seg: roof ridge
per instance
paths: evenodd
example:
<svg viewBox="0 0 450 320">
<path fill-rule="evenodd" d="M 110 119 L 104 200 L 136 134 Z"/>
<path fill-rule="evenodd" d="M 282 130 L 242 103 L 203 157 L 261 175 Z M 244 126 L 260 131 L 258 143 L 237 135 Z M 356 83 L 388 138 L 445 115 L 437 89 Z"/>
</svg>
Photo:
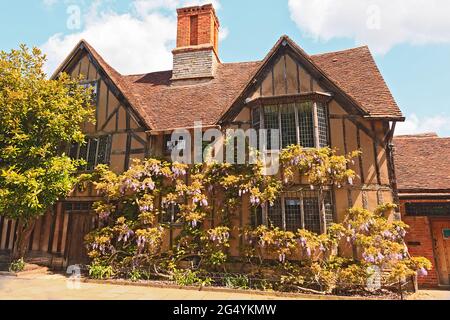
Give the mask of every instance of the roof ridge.
<svg viewBox="0 0 450 320">
<path fill-rule="evenodd" d="M 315 57 L 327 55 L 331 54 L 344 53 L 351 51 L 355 51 L 361 49 L 368 49 L 370 52 L 370 48 L 367 46 L 369 45 L 361 45 L 363 46 L 359 46 L 345 49 L 333 51 L 321 53 L 316 54 L 312 54 L 311 57 Z"/>
<path fill-rule="evenodd" d="M 437 133 L 433 132 L 430 132 L 426 133 L 412 134 L 398 135 L 393 138 L 398 139 L 419 139 L 432 138 L 436 138 L 441 139 L 450 138 L 450 137 L 439 137 L 439 135 Z"/>
</svg>

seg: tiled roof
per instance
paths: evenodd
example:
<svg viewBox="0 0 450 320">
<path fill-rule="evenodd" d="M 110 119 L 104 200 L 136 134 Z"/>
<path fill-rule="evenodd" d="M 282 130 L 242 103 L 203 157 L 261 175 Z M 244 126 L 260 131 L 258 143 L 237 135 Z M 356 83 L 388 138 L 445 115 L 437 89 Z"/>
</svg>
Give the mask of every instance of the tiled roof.
<svg viewBox="0 0 450 320">
<path fill-rule="evenodd" d="M 311 56 L 312 60 L 338 85 L 349 95 L 372 117 L 388 117 L 399 118 L 403 117 L 401 112 L 382 76 L 376 64 L 368 47 L 364 46 L 362 47 L 341 51 Z"/>
<path fill-rule="evenodd" d="M 420 191 L 429 192 L 446 190 L 450 190 L 450 138 L 440 138 L 435 134 L 423 134 L 425 135 L 405 136 L 398 136 L 394 138 L 395 151 L 394 156 L 398 186 L 400 192 L 415 192 Z"/>
<path fill-rule="evenodd" d="M 195 121 L 202 121 L 204 125 L 212 125 L 217 123 L 222 115 L 229 109 L 265 61 L 232 63 L 224 63 L 219 65 L 214 79 L 209 82 L 205 83 L 182 86 L 170 86 L 170 80 L 172 72 L 168 71 L 126 76 L 122 75 L 109 65 L 86 41 L 82 40 L 79 45 L 84 45 L 98 62 L 147 126 L 153 130 L 163 130 L 186 127 L 192 127 Z M 369 117 L 401 118 L 402 114 L 398 107 L 380 73 L 370 52 L 367 47 L 363 47 L 342 51 L 309 56 L 299 47 L 295 45 L 305 55 L 332 81 L 341 88 L 343 92 L 355 101 L 359 107 L 367 113 Z M 292 42 L 287 36 L 282 36 L 271 52 L 284 40 Z"/>
<path fill-rule="evenodd" d="M 194 127 L 194 121 L 202 121 L 203 125 L 212 125 L 216 124 L 223 112 L 229 108 L 245 85 L 250 81 L 252 75 L 259 64 L 258 62 L 248 62 L 244 63 L 223 63 L 218 66 L 214 79 L 208 82 L 191 85 L 184 85 L 170 86 L 170 80 L 172 76 L 172 71 L 159 72 L 140 75 L 126 76 L 122 77 L 128 86 L 128 97 L 134 104 L 145 106 L 145 117 L 153 130 L 159 130 L 189 127 Z"/>
</svg>

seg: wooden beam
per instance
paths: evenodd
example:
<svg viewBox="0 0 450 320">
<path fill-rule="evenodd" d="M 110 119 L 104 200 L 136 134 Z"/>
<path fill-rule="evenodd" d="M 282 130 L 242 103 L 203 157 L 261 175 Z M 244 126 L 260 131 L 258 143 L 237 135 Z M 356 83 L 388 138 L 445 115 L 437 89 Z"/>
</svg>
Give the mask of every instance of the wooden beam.
<svg viewBox="0 0 450 320">
<path fill-rule="evenodd" d="M 381 185 L 380 163 L 379 165 L 378 156 L 378 150 L 376 142 L 373 139 L 373 144 L 372 142 L 374 155 L 375 166 L 377 178 L 377 183 Z M 371 122 L 372 131 L 376 134 L 376 131 L 374 122 Z"/>
<path fill-rule="evenodd" d="M 361 183 L 364 184 L 365 182 L 365 176 L 363 168 L 362 156 L 360 154 L 358 158 L 359 162 L 360 173 Z M 358 150 L 361 150 L 361 143 L 360 130 L 361 129 L 357 128 L 357 146 Z"/>
</svg>

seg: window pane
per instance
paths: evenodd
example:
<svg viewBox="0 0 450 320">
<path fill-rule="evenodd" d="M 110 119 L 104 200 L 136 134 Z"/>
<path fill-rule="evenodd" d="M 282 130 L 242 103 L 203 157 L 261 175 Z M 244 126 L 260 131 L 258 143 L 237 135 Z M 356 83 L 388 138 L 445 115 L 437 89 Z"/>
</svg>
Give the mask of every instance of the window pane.
<svg viewBox="0 0 450 320">
<path fill-rule="evenodd" d="M 301 228 L 301 203 L 299 199 L 286 199 L 285 202 L 285 206 L 286 214 L 285 212 L 286 222 L 286 231 L 290 231 L 295 232 L 299 229 Z"/>
<path fill-rule="evenodd" d="M 318 198 L 318 194 L 315 192 L 305 192 L 303 203 L 304 201 L 305 224 L 305 229 L 312 232 L 319 233 L 321 232 L 320 223 L 320 212 Z"/>
<path fill-rule="evenodd" d="M 261 127 L 261 120 L 260 116 L 261 110 L 259 107 L 257 107 L 252 110 L 252 128 L 256 130 L 257 132 L 257 147 L 259 150 L 259 141 L 260 139 L 259 134 L 259 130 Z"/>
<path fill-rule="evenodd" d="M 86 160 L 87 158 L 87 150 L 89 141 L 86 142 L 86 143 L 80 146 L 79 155 L 78 159 Z"/>
<path fill-rule="evenodd" d="M 179 205 L 172 204 L 165 210 L 163 210 L 163 213 L 161 219 L 161 223 L 175 223 L 178 219 L 178 218 L 180 211 Z"/>
<path fill-rule="evenodd" d="M 261 122 L 260 115 L 260 109 L 261 108 L 257 107 L 252 110 L 252 128 L 255 129 L 260 129 L 260 120 Z"/>
<path fill-rule="evenodd" d="M 97 147 L 98 143 L 98 139 L 90 139 L 89 146 L 89 153 L 87 161 L 88 162 L 87 169 L 89 171 L 94 169 L 95 167 L 96 159 Z"/>
<path fill-rule="evenodd" d="M 107 164 L 108 160 L 108 156 L 107 155 L 109 151 L 109 136 L 104 136 L 99 139 L 99 145 L 98 150 L 97 161 L 96 165 L 101 164 Z"/>
<path fill-rule="evenodd" d="M 274 203 L 274 206 L 268 206 L 268 212 L 269 226 L 273 224 L 274 227 L 283 228 L 282 217 L 282 211 L 281 202 L 282 201 L 278 200 Z"/>
<path fill-rule="evenodd" d="M 257 207 L 252 209 L 251 220 L 251 225 L 256 228 L 257 227 L 263 224 L 263 211 L 261 206 Z"/>
<path fill-rule="evenodd" d="M 319 137 L 320 147 L 325 147 L 329 145 L 328 136 L 328 123 L 327 108 L 325 105 L 318 103 L 317 106 L 318 119 L 319 129 Z"/>
<path fill-rule="evenodd" d="M 406 214 L 409 216 L 450 216 L 450 203 L 443 202 L 441 203 L 433 203 L 428 202 L 424 203 L 405 203 Z"/>
<path fill-rule="evenodd" d="M 311 148 L 315 147 L 313 114 L 313 107 L 311 102 L 307 102 L 305 103 L 301 103 L 298 108 L 299 112 L 300 139 L 300 144 L 302 147 Z"/>
<path fill-rule="evenodd" d="M 291 145 L 297 144 L 297 134 L 295 116 L 295 105 L 286 105 L 281 107 L 281 115 L 282 137 L 282 147 L 285 148 Z"/>
<path fill-rule="evenodd" d="M 279 121 L 278 106 L 265 106 L 264 109 L 264 123 L 265 127 L 268 131 L 267 136 L 267 149 L 270 150 L 272 149 L 272 145 L 271 141 L 274 134 L 270 129 L 279 129 Z"/>
<path fill-rule="evenodd" d="M 69 153 L 69 157 L 72 159 L 78 159 L 78 152 L 79 144 L 77 143 L 72 143 L 70 149 Z"/>
</svg>

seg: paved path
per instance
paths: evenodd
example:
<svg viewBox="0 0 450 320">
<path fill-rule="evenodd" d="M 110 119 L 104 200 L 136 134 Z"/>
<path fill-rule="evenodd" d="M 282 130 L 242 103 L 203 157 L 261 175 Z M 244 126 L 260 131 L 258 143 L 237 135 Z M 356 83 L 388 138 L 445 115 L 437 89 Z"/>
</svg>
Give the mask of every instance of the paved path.
<svg viewBox="0 0 450 320">
<path fill-rule="evenodd" d="M 450 300 L 450 290 L 420 290 L 417 296 L 416 295 L 414 300 Z"/>
<path fill-rule="evenodd" d="M 66 278 L 60 275 L 36 275 L 34 276 L 21 276 L 20 278 L 14 277 L 0 276 L 0 300 L 118 300 L 116 299 L 125 300 L 270 300 L 285 299 L 274 296 L 265 296 L 246 294 L 240 294 L 173 289 L 164 289 L 144 287 L 126 286 L 86 283 L 79 283 L 79 289 L 74 289 L 68 288 L 68 282 Z"/>
<path fill-rule="evenodd" d="M 247 294 L 241 294 L 190 290 L 172 289 L 168 288 L 166 289 L 146 287 L 128 286 L 104 284 L 84 283 L 79 283 L 78 287 L 61 275 L 26 275 L 19 277 L 0 276 L 0 300 L 119 300 L 226 300 L 284 300 L 288 299 L 274 296 L 266 296 Z M 430 290 L 421 290 L 418 295 L 414 296 L 414 300 L 450 300 L 450 291 Z M 315 297 L 311 296 L 311 300 Z"/>
</svg>

